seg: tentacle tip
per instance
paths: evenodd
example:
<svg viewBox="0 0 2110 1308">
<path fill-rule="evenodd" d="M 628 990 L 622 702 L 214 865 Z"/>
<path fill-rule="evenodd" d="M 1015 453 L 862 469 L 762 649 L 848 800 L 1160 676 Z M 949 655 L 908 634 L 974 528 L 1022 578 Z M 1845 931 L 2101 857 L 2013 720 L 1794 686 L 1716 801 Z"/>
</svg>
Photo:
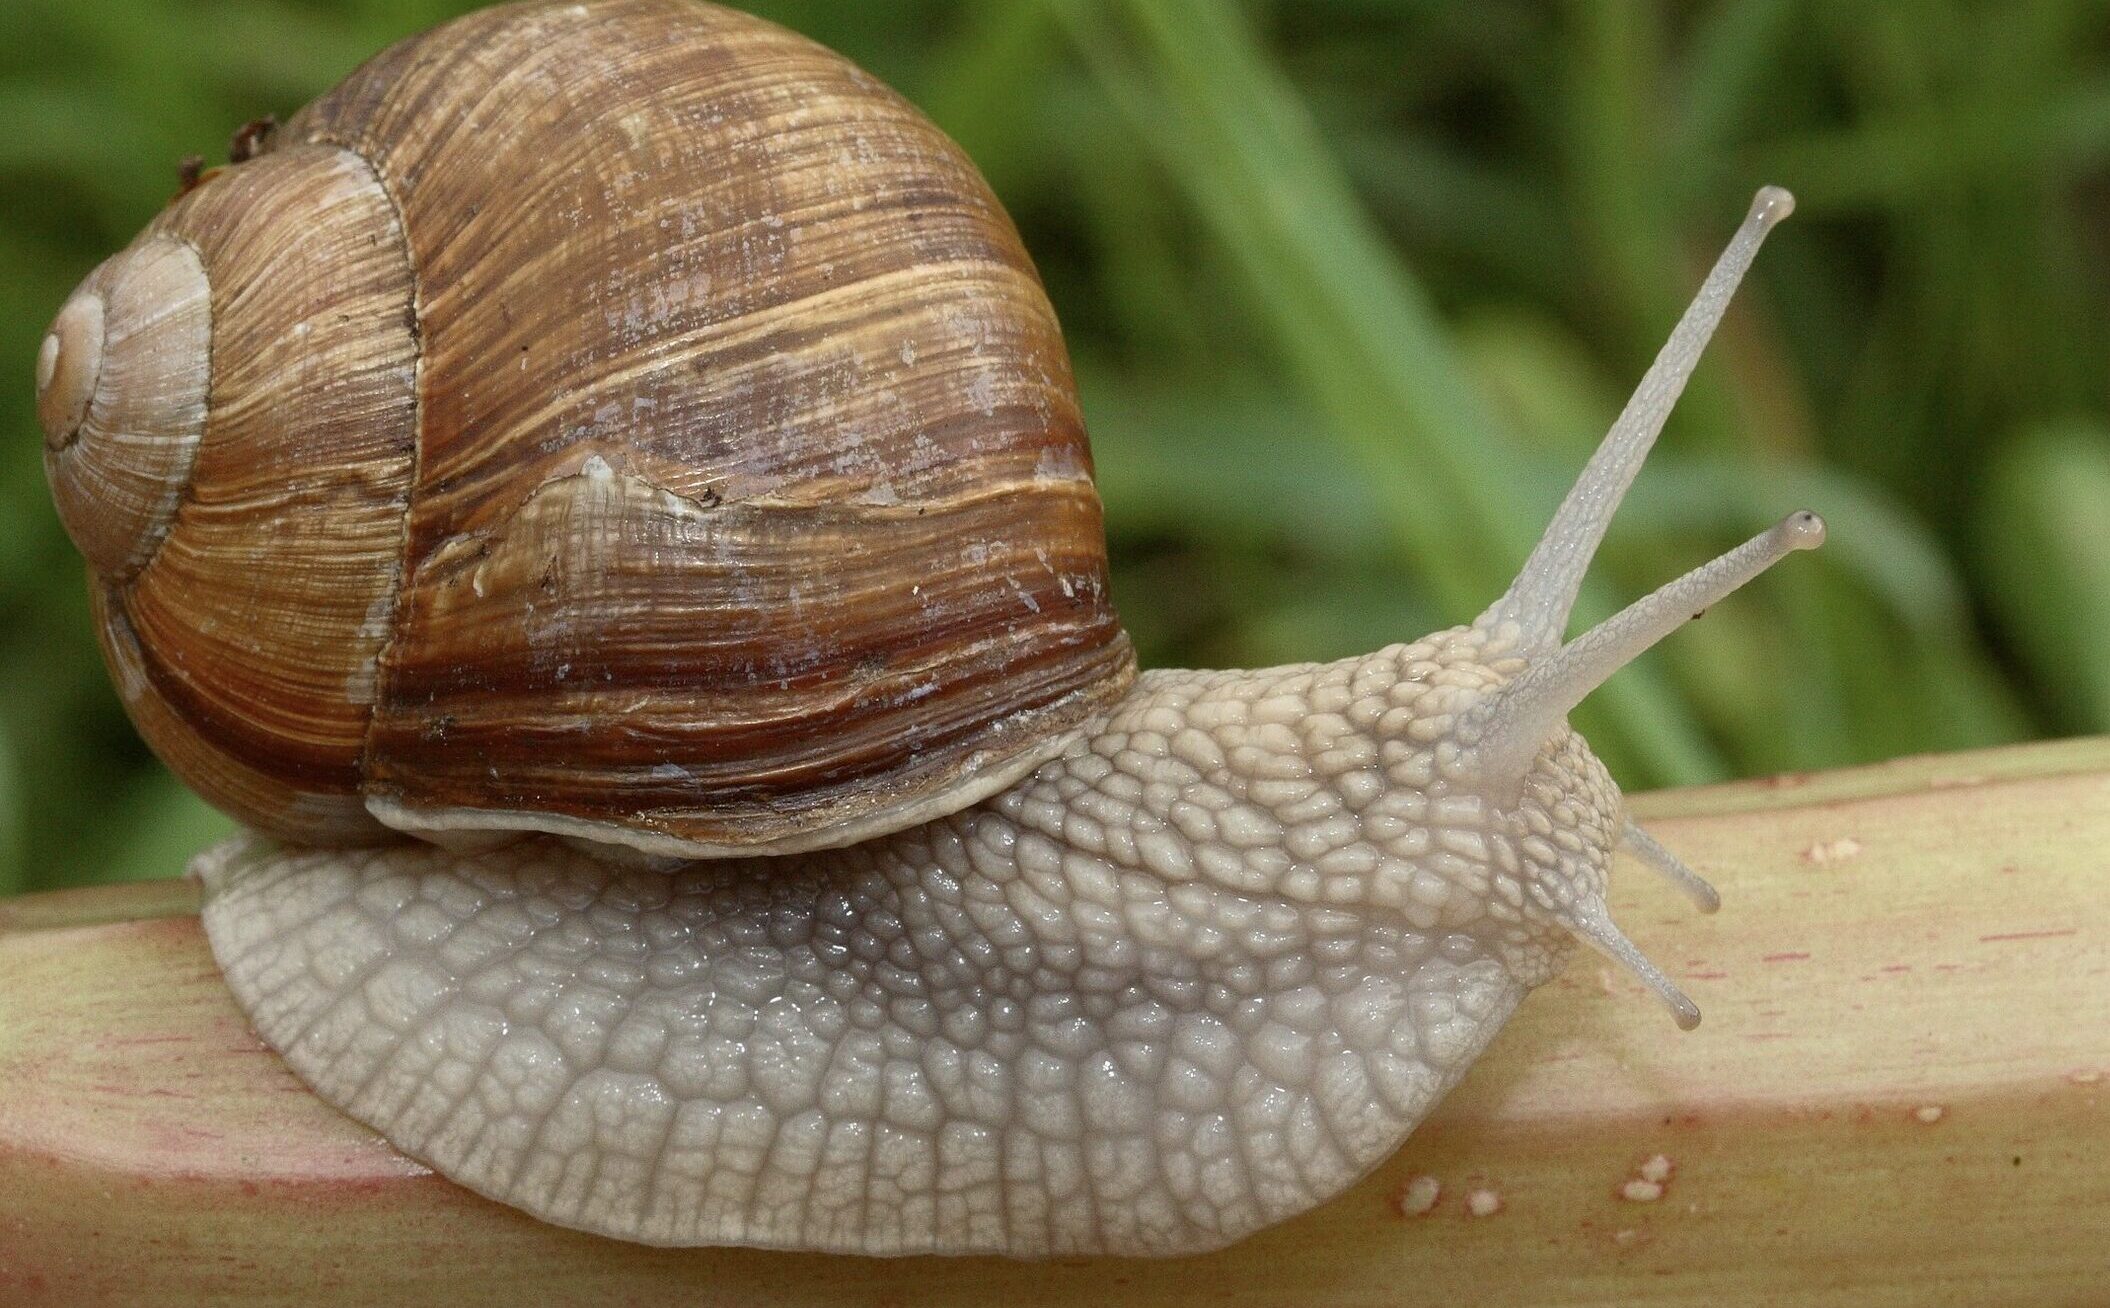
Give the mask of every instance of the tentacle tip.
<svg viewBox="0 0 2110 1308">
<path fill-rule="evenodd" d="M 1822 517 L 1811 510 L 1800 510 L 1784 519 L 1779 527 L 1786 549 L 1793 551 L 1816 549 L 1826 541 L 1827 527 Z"/>
<path fill-rule="evenodd" d="M 1700 1021 L 1700 1009 L 1618 929 L 1605 910 L 1601 900 L 1593 899 L 1580 905 L 1567 924 L 1582 940 L 1613 961 L 1625 967 L 1650 991 L 1664 1003 L 1681 1029 L 1692 1030 Z"/>
<path fill-rule="evenodd" d="M 1795 208 L 1795 200 L 1791 192 L 1777 185 L 1765 185 L 1756 192 L 1750 215 L 1751 220 L 1768 229 L 1790 216 Z"/>
</svg>

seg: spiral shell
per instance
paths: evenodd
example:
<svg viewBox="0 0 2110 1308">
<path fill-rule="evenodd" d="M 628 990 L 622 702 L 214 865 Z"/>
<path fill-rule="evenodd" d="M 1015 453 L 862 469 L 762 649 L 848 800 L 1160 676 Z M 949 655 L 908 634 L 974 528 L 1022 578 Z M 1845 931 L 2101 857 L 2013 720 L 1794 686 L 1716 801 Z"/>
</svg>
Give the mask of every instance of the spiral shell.
<svg viewBox="0 0 2110 1308">
<path fill-rule="evenodd" d="M 967 805 L 1045 760 L 1133 679 L 1133 656 L 1108 599 L 1100 502 L 1057 322 L 1011 224 L 963 154 L 905 102 L 841 58 L 774 25 L 689 0 L 603 0 L 488 9 L 389 49 L 288 122 L 255 159 L 211 174 L 75 293 L 39 358 L 48 470 L 69 529 L 91 562 L 105 650 L 136 721 L 159 753 L 208 797 L 264 831 L 313 843 L 535 829 L 679 856 L 839 845 Z"/>
</svg>

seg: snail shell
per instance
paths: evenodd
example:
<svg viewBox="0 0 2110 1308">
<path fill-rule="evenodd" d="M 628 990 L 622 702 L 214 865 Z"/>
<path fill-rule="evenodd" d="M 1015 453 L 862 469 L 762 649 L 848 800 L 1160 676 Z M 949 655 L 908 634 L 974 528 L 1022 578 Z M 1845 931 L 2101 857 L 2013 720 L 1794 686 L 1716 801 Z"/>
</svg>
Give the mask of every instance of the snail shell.
<svg viewBox="0 0 2110 1308">
<path fill-rule="evenodd" d="M 1032 769 L 1131 684 L 1134 658 L 1108 599 L 1101 510 L 1059 327 L 1013 227 L 965 156 L 906 102 L 840 57 L 771 24 L 688 0 L 604 0 L 489 9 L 387 50 L 284 125 L 252 160 L 210 174 L 84 284 L 61 312 L 38 360 L 47 466 L 64 523 L 91 564 L 100 637 L 135 722 L 175 772 L 248 825 L 307 844 L 536 829 L 669 855 L 789 851 L 847 843 L 973 803 Z"/>
</svg>

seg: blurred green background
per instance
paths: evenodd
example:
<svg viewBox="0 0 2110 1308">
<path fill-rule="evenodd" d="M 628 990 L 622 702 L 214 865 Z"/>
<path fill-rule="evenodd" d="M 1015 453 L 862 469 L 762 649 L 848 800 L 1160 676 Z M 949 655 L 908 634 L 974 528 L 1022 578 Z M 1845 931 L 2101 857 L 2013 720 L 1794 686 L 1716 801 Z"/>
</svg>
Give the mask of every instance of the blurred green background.
<svg viewBox="0 0 2110 1308">
<path fill-rule="evenodd" d="M 1778 232 L 1613 531 L 1578 620 L 1595 618 L 1801 504 L 1831 519 L 1832 544 L 1789 564 L 1619 677 L 1576 716 L 1623 784 L 1639 788 L 2110 728 L 2110 16 L 2104 3 L 1500 3 L 1487 0 L 754 0 L 751 7 L 841 50 L 899 87 L 967 146 L 1018 219 L 1068 328 L 1108 503 L 1118 602 L 1148 664 L 1249 665 L 1344 655 L 1469 617 L 1499 592 L 1762 181 L 1794 189 L 1798 216 Z M 231 130 L 263 112 L 289 113 L 387 42 L 472 7 L 457 0 L 5 0 L 11 37 L 0 53 L 0 356 L 13 362 L 0 422 L 0 891 L 171 873 L 224 824 L 160 770 L 129 729 L 94 650 L 80 565 L 47 502 L 32 404 L 31 361 L 45 324 L 72 284 L 166 202 L 185 154 L 221 159 Z"/>
</svg>

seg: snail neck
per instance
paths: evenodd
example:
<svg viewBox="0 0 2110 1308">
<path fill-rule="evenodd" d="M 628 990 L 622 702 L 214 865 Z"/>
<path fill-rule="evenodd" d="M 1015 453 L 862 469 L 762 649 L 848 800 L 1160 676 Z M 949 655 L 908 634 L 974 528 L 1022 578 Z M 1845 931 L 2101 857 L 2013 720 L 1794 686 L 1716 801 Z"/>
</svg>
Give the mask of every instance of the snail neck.
<svg viewBox="0 0 2110 1308">
<path fill-rule="evenodd" d="M 1527 986 L 1551 977 L 1568 956 L 1571 934 L 1600 916 L 1610 856 L 1622 835 L 1622 796 L 1601 764 L 1565 722 L 1552 723 L 1538 748 L 1517 761 L 1481 747 L 1486 712 L 1529 667 L 1504 634 L 1461 627 L 1347 660 L 1245 671 L 1154 671 L 1061 757 L 986 805 L 1021 826 L 1172 886 L 1208 886 L 1225 893 L 1349 911 L 1425 933 L 1470 933 Z"/>
</svg>

